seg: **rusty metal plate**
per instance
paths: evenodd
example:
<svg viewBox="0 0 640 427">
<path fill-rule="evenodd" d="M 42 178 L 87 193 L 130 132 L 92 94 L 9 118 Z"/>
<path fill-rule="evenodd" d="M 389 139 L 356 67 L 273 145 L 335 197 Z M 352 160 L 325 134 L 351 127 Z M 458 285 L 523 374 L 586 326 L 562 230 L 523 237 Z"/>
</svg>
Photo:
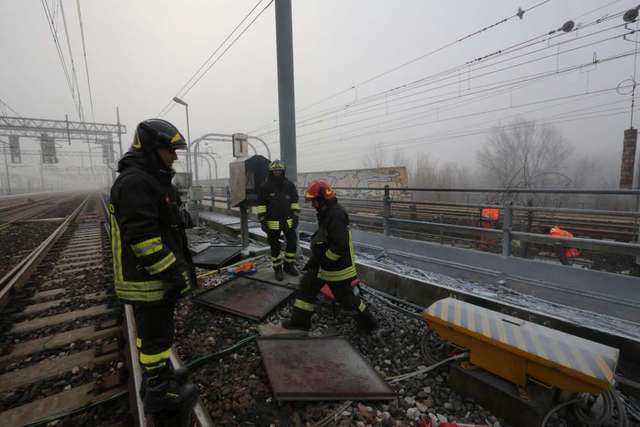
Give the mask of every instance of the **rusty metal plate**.
<svg viewBox="0 0 640 427">
<path fill-rule="evenodd" d="M 250 319 L 260 321 L 266 317 L 269 313 L 287 300 L 296 290 L 247 277 L 238 277 L 214 288 L 204 292 L 193 298 L 194 302 Z"/>
<path fill-rule="evenodd" d="M 229 264 L 240 254 L 242 247 L 240 246 L 210 246 L 203 250 L 193 257 L 193 263 L 196 267 L 211 269 L 217 269 Z"/>
<path fill-rule="evenodd" d="M 397 398 L 396 394 L 383 379 L 351 345 L 346 339 L 338 337 L 301 338 L 291 337 L 270 337 L 258 339 L 258 345 L 274 396 L 278 400 L 391 400 Z"/>
</svg>

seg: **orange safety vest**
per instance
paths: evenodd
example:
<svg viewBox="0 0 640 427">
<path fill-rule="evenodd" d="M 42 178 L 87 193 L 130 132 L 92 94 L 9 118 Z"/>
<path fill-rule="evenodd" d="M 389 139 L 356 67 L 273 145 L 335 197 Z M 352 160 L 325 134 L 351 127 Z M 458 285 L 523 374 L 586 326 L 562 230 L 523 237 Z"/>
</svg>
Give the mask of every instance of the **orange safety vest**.
<svg viewBox="0 0 640 427">
<path fill-rule="evenodd" d="M 481 216 L 482 220 L 497 222 L 499 219 L 500 213 L 500 209 L 498 208 L 483 208 L 481 211 Z"/>
<path fill-rule="evenodd" d="M 574 236 L 573 234 L 556 226 L 554 226 L 549 233 L 551 236 L 564 237 L 569 237 L 573 238 Z M 581 255 L 580 251 L 577 248 L 571 247 L 565 249 L 565 256 L 568 258 L 577 257 Z"/>
</svg>

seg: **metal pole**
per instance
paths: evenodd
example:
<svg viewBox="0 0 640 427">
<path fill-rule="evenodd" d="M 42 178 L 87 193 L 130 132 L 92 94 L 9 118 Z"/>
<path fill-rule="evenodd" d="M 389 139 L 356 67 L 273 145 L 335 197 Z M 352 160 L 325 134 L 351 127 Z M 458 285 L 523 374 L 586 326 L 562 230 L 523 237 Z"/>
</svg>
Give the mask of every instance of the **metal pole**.
<svg viewBox="0 0 640 427">
<path fill-rule="evenodd" d="M 280 157 L 287 167 L 289 179 L 295 183 L 297 179 L 297 163 L 295 115 L 294 72 L 293 56 L 292 25 L 291 0 L 275 0 L 277 59 L 278 89 L 280 144 Z"/>
<path fill-rule="evenodd" d="M 119 155 L 121 159 L 123 155 L 122 146 L 122 134 L 120 124 L 119 107 L 116 107 L 117 122 L 118 130 Z"/>
<path fill-rule="evenodd" d="M 191 170 L 190 149 L 190 142 L 191 144 L 190 135 L 189 110 L 188 105 L 189 104 L 185 104 L 186 113 L 187 131 L 187 171 L 189 178 L 189 184 L 190 186 L 191 176 Z M 196 163 L 195 168 L 196 178 L 197 176 L 197 161 Z"/>
<path fill-rule="evenodd" d="M 11 194 L 11 186 L 9 168 L 7 157 L 6 149 L 6 145 L 3 149 L 4 160 L 5 166 L 5 170 L 7 182 L 7 187 L 8 193 L 6 194 Z"/>
<path fill-rule="evenodd" d="M 506 257 L 511 256 L 511 242 L 512 238 L 511 234 L 512 220 L 512 202 L 509 200 L 505 200 L 504 204 L 503 213 L 503 221 L 502 250 L 502 255 Z"/>
<path fill-rule="evenodd" d="M 389 219 L 391 215 L 391 200 L 390 196 L 389 185 L 385 185 L 384 189 L 383 206 L 383 229 L 385 237 L 390 235 L 390 226 Z"/>
</svg>

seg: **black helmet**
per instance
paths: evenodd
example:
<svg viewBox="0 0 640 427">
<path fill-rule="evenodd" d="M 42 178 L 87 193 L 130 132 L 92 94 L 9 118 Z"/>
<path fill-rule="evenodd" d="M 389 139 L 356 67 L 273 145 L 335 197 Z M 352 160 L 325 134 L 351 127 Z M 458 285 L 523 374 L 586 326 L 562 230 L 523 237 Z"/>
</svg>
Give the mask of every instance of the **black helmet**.
<svg viewBox="0 0 640 427">
<path fill-rule="evenodd" d="M 282 161 L 278 160 L 275 160 L 271 162 L 269 166 L 269 170 L 270 172 L 277 171 L 282 171 L 284 174 L 285 169 L 286 169 L 284 164 Z"/>
<path fill-rule="evenodd" d="M 137 126 L 134 137 L 134 141 L 132 145 L 132 150 L 150 152 L 161 147 L 177 149 L 187 149 L 187 144 L 184 138 L 175 126 L 165 120 L 153 118 L 143 121 Z"/>
</svg>

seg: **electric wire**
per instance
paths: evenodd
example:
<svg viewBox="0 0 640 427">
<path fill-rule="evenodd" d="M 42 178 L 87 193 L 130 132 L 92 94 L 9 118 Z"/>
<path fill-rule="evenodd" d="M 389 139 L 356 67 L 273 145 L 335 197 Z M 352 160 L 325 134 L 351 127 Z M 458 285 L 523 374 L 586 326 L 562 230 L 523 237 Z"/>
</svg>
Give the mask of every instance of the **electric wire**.
<svg viewBox="0 0 640 427">
<path fill-rule="evenodd" d="M 211 69 L 211 68 L 223 58 L 226 53 L 255 22 L 269 7 L 275 0 L 270 0 L 265 7 L 261 9 L 258 13 L 249 23 L 230 43 L 220 54 L 214 61 L 210 63 L 206 69 L 202 72 L 198 78 L 189 85 L 187 89 L 183 91 L 182 96 L 186 96 L 201 80 Z M 165 115 L 172 110 L 176 103 L 172 103 L 168 109 L 161 117 Z"/>
<path fill-rule="evenodd" d="M 631 30 L 625 33 L 620 34 L 575 47 L 556 53 L 532 59 L 477 75 L 468 77 L 467 81 L 488 76 L 515 68 L 530 64 L 547 59 L 555 57 L 560 54 L 565 54 L 606 42 L 632 34 L 636 30 Z M 409 95 L 396 99 L 402 99 L 407 97 L 411 97 L 428 93 L 450 86 L 458 85 L 460 83 L 455 81 Z M 385 107 L 386 102 L 382 102 L 364 110 L 353 110 L 350 115 L 356 114 L 360 114 L 374 110 L 380 107 Z M 310 123 L 302 121 L 300 127 L 304 127 L 331 119 L 320 119 Z M 407 105 L 418 101 L 412 101 L 396 104 L 391 106 L 398 106 Z M 449 77 L 431 82 L 431 84 L 448 80 L 452 77 Z M 450 93 L 457 93 L 460 91 L 454 91 Z M 481 68 L 486 68 L 486 66 Z"/>
<path fill-rule="evenodd" d="M 518 82 L 529 82 L 548 77 L 555 77 L 563 73 L 568 73 L 577 71 L 591 64 L 591 62 L 572 65 L 556 71 L 552 70 L 552 71 L 540 73 L 528 76 L 524 79 L 516 80 Z M 490 88 L 481 90 L 460 95 L 456 95 L 443 99 L 400 110 L 400 112 L 408 111 L 426 106 L 430 106 L 451 100 L 462 99 L 472 95 L 489 91 L 496 89 L 492 87 Z M 619 59 L 632 55 L 634 51 L 624 51 L 622 53 L 598 60 L 598 64 L 602 64 L 611 61 Z M 508 86 L 514 82 L 512 79 L 505 84 L 502 84 L 500 87 Z M 302 143 L 300 147 L 305 147 L 306 143 Z M 322 142 L 324 140 L 318 140 L 314 143 Z"/>
<path fill-rule="evenodd" d="M 41 4 L 53 39 L 61 66 L 63 70 L 66 82 L 69 90 L 71 94 L 74 106 L 80 116 L 80 112 L 76 100 L 75 93 L 68 69 L 57 35 L 55 28 L 52 21 L 52 18 L 48 4 L 45 0 L 41 0 Z"/>
<path fill-rule="evenodd" d="M 445 75 L 462 69 L 466 65 L 470 65 L 468 60 L 465 64 L 440 72 L 430 76 L 380 92 L 358 100 L 350 104 L 334 107 L 311 116 L 313 117 L 324 114 L 340 112 L 347 109 L 352 108 L 356 105 L 365 103 L 382 97 L 395 96 L 403 91 L 415 89 L 418 84 L 434 77 Z M 610 14 L 605 17 L 586 24 L 577 26 L 571 31 L 567 33 L 563 32 L 553 35 L 561 29 L 549 31 L 525 41 L 514 44 L 506 48 L 498 50 L 495 54 L 502 56 L 530 47 L 536 44 L 550 41 L 554 38 L 577 32 L 578 30 L 583 31 L 588 27 L 598 25 L 620 16 L 625 12 L 619 12 Z M 273 133 L 277 134 L 278 128 L 274 128 L 270 131 L 259 134 L 261 137 Z M 386 98 L 385 101 L 380 103 L 378 107 L 385 107 L 390 102 Z M 298 121 L 301 125 L 310 119 L 309 117 Z M 577 38 L 587 37 L 601 32 L 597 32 L 578 37 Z M 488 59 L 491 54 L 479 59 L 484 61 Z M 602 31 L 607 31 L 620 26 L 614 26 Z M 593 11 L 580 15 L 584 16 Z M 277 124 L 277 119 L 272 122 Z M 566 42 L 571 42 L 571 39 Z"/>
<path fill-rule="evenodd" d="M 216 54 L 232 36 L 237 30 L 249 17 L 257 8 L 264 0 L 259 0 L 253 7 L 235 27 L 227 36 L 207 58 L 193 74 L 177 92 L 176 91 L 175 97 L 180 97 L 182 92 L 193 80 L 198 74 L 206 65 Z M 161 118 L 164 114 L 166 109 L 172 104 L 172 100 L 169 100 L 166 105 L 162 108 L 158 114 Z"/>
<path fill-rule="evenodd" d="M 327 101 L 369 83 L 414 63 L 433 55 L 484 32 L 518 17 L 522 18 L 525 13 L 535 9 L 549 2 L 551 0 L 544 0 L 535 4 L 524 10 L 520 9 L 514 14 L 463 36 L 446 44 L 403 63 L 366 79 L 347 88 L 339 91 L 318 101 L 307 105 L 296 110 L 296 114 Z M 272 122 L 277 122 L 277 119 Z"/>
<path fill-rule="evenodd" d="M 84 122 L 84 113 L 81 98 L 80 86 L 79 86 L 73 53 L 72 50 L 71 45 L 66 18 L 62 0 L 59 3 L 63 24 L 71 66 L 71 72 L 74 85 L 76 90 L 79 114 L 79 120 Z"/>
<path fill-rule="evenodd" d="M 0 98 L 0 104 L 4 105 L 6 108 L 15 114 L 19 117 L 22 117 L 17 111 L 10 106 L 10 105 Z"/>
<path fill-rule="evenodd" d="M 87 83 L 91 109 L 92 119 L 95 123 L 94 104 L 91 85 L 86 46 L 84 31 L 83 21 L 82 17 L 80 4 L 80 0 L 76 0 L 76 4 L 77 8 L 81 37 L 85 69 Z"/>
</svg>

